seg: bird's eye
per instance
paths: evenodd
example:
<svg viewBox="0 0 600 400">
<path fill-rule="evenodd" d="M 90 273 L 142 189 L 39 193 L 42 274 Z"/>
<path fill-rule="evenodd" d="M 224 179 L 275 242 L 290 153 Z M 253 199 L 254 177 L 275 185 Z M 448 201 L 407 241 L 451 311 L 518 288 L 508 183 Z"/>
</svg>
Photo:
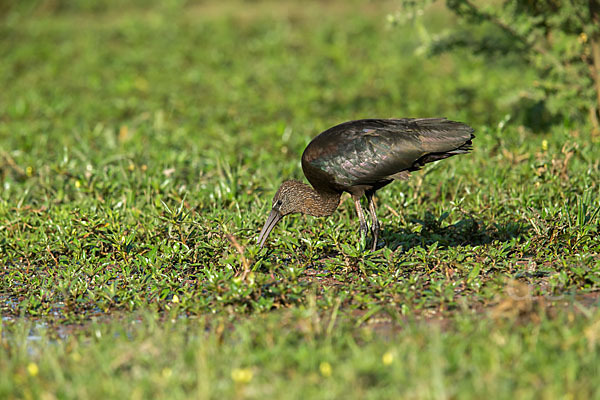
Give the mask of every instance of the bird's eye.
<svg viewBox="0 0 600 400">
<path fill-rule="evenodd" d="M 277 200 L 276 205 L 277 206 L 281 206 L 282 204 L 282 200 Z"/>
</svg>

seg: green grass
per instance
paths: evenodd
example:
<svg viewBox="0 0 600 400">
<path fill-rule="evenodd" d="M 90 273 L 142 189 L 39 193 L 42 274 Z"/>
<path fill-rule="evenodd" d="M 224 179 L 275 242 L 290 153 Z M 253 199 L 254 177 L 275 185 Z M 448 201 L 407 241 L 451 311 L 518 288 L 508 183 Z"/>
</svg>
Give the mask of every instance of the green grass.
<svg viewBox="0 0 600 400">
<path fill-rule="evenodd" d="M 304 6 L 272 2 L 132 3 L 126 10 L 110 1 L 82 2 L 24 2 L 6 9 L 0 23 L 0 251 L 0 307 L 2 318 L 0 397 L 39 397 L 47 392 L 63 398 L 148 397 L 186 396 L 273 397 L 455 397 L 598 397 L 597 292 L 600 287 L 599 140 L 588 127 L 565 122 L 534 131 L 520 123 L 531 118 L 531 111 L 522 107 L 537 76 L 511 59 L 491 61 L 457 50 L 437 58 L 415 53 L 419 35 L 410 26 L 390 28 L 385 14 L 397 10 L 395 2 L 313 2 Z M 288 217 L 274 230 L 265 249 L 259 250 L 255 242 L 279 183 L 286 178 L 303 179 L 299 155 L 313 136 L 330 126 L 353 118 L 441 116 L 470 123 L 477 130 L 473 153 L 439 162 L 377 193 L 385 247 L 373 253 L 359 251 L 358 223 L 349 200 L 330 218 Z M 456 23 L 442 8 L 435 5 L 426 20 L 433 34 Z M 236 368 L 254 373 L 250 383 L 235 383 L 230 374 Z M 29 328 L 42 326 L 42 340 L 26 339 Z M 395 362 L 384 367 L 380 357 L 391 350 Z M 332 375 L 325 378 L 319 366 L 327 361 Z M 39 367 L 38 375 L 27 372 L 30 362 Z"/>
<path fill-rule="evenodd" d="M 596 309 L 585 316 L 575 309 L 550 317 L 541 309 L 532 308 L 523 322 L 516 324 L 509 318 L 494 319 L 473 315 L 453 318 L 443 326 L 436 322 L 425 324 L 406 321 L 392 329 L 379 329 L 375 326 L 357 327 L 352 321 L 335 319 L 335 311 L 323 316 L 315 308 L 309 308 L 262 314 L 241 320 L 214 319 L 158 321 L 155 314 L 127 318 L 109 323 L 93 322 L 83 331 L 74 332 L 63 338 L 53 338 L 45 328 L 34 329 L 37 340 L 26 340 L 30 323 L 8 328 L 0 352 L 0 393 L 1 397 L 43 398 L 53 394 L 59 398 L 279 398 L 474 398 L 555 398 L 567 393 L 576 398 L 598 398 L 600 316 Z"/>
</svg>

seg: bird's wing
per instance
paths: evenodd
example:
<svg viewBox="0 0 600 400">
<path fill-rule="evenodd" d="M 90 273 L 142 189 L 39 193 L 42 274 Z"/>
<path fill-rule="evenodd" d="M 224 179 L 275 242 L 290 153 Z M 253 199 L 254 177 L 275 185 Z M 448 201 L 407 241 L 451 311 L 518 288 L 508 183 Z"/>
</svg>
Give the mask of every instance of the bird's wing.
<svg viewBox="0 0 600 400">
<path fill-rule="evenodd" d="M 347 122 L 325 131 L 311 142 L 303 155 L 303 168 L 308 179 L 312 180 L 309 174 L 315 175 L 315 171 L 322 171 L 339 187 L 349 187 L 357 185 L 373 185 L 386 180 L 406 178 L 406 173 L 401 172 L 418 169 L 422 164 L 468 151 L 460 148 L 470 144 L 473 130 L 466 125 L 441 118 L 429 119 L 362 120 Z"/>
</svg>

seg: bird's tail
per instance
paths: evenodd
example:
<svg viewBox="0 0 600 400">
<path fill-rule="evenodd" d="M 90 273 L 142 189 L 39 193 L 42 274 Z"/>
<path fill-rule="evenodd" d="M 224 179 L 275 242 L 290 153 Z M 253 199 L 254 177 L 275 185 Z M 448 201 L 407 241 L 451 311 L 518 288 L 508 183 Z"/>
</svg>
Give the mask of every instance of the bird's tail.
<svg viewBox="0 0 600 400">
<path fill-rule="evenodd" d="M 472 139 L 476 137 L 472 133 L 470 139 L 460 146 L 454 149 L 442 152 L 429 153 L 423 156 L 416 161 L 415 162 L 410 170 L 411 171 L 415 171 L 421 168 L 428 163 L 433 162 L 447 158 L 456 155 L 469 153 L 472 149 Z"/>
</svg>

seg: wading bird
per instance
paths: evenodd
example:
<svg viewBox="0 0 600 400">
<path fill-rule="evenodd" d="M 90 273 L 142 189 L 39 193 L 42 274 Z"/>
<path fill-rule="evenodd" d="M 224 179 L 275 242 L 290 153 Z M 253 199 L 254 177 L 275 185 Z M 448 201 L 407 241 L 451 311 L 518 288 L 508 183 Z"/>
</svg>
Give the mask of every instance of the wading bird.
<svg viewBox="0 0 600 400">
<path fill-rule="evenodd" d="M 319 217 L 332 215 L 340 203 L 341 193 L 348 192 L 352 196 L 360 223 L 361 239 L 366 239 L 368 228 L 360 202 L 361 196 L 366 195 L 371 220 L 372 250 L 376 249 L 380 227 L 373 198 L 376 191 L 395 180 L 408 178 L 411 171 L 416 171 L 427 163 L 469 152 L 472 147 L 473 129 L 465 124 L 441 118 L 424 118 L 406 119 L 368 119 L 344 122 L 321 133 L 311 141 L 302 154 L 302 169 L 312 187 L 302 182 L 291 180 L 284 181 L 273 198 L 271 211 L 258 239 L 261 249 L 275 225 L 287 214 L 301 213 Z"/>
</svg>

